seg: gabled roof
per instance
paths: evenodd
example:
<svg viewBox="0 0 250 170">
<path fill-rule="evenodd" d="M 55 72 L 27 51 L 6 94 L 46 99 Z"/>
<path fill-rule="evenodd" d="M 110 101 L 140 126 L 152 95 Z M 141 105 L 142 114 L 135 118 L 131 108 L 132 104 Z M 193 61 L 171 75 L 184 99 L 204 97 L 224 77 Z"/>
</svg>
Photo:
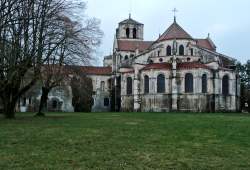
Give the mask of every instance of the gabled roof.
<svg viewBox="0 0 250 170">
<path fill-rule="evenodd" d="M 204 39 L 196 39 L 197 45 L 198 46 L 202 48 L 204 48 L 212 51 L 216 51 L 216 47 L 211 43 L 211 40 L 210 42 L 208 38 Z"/>
<path fill-rule="evenodd" d="M 132 19 L 130 15 L 129 18 L 124 20 L 119 23 L 120 24 L 130 24 L 141 25 L 145 25 L 137 21 Z"/>
<path fill-rule="evenodd" d="M 134 40 L 136 41 L 126 40 L 118 40 L 118 50 L 121 51 L 128 51 L 135 52 L 136 49 L 139 49 L 140 52 L 144 51 L 150 47 L 153 42 L 154 41 L 140 41 Z"/>
<path fill-rule="evenodd" d="M 175 20 L 174 23 L 161 35 L 157 41 L 160 41 L 174 39 L 194 39 L 178 24 Z"/>
</svg>

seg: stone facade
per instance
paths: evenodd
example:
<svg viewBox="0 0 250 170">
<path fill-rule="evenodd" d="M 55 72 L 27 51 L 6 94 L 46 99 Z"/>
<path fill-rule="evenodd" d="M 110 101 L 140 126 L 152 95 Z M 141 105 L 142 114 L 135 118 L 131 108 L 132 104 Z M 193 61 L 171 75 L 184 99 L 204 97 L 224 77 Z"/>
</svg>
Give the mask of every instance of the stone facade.
<svg viewBox="0 0 250 170">
<path fill-rule="evenodd" d="M 219 111 L 228 112 L 233 112 L 239 110 L 240 88 L 239 79 L 235 67 L 235 59 L 224 55 L 217 52 L 215 45 L 208 35 L 206 39 L 196 39 L 191 36 L 177 23 L 175 19 L 173 24 L 155 41 L 150 42 L 143 41 L 143 38 L 135 38 L 120 36 L 119 35 L 123 34 L 127 27 L 131 30 L 133 23 L 136 30 L 138 22 L 129 18 L 128 20 L 122 21 L 123 25 L 119 24 L 117 35 L 114 41 L 113 70 L 121 81 L 120 93 L 121 97 L 121 111 L 137 111 L 168 112 L 172 111 L 195 112 L 215 112 Z M 159 86 L 164 86 L 164 91 L 158 91 Z M 165 80 L 158 80 L 159 75 Z M 191 79 L 187 79 L 187 75 L 191 75 Z M 127 89 L 132 87 L 132 93 Z M 191 88 L 188 92 L 187 86 Z M 132 83 L 127 80 L 132 79 Z M 126 22 L 129 23 L 126 28 Z M 133 56 L 127 58 L 124 56 Z"/>
</svg>

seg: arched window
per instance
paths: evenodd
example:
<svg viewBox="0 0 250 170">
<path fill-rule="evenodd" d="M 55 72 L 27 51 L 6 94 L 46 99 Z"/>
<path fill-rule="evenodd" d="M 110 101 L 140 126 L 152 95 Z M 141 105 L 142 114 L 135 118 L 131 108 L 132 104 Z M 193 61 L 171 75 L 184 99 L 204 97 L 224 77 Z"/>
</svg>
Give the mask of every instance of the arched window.
<svg viewBox="0 0 250 170">
<path fill-rule="evenodd" d="M 126 30 L 126 37 L 129 38 L 130 36 L 130 29 L 128 27 Z"/>
<path fill-rule="evenodd" d="M 228 75 L 225 75 L 222 80 L 222 94 L 224 95 L 228 95 L 229 93 L 229 79 Z"/>
<path fill-rule="evenodd" d="M 128 58 L 127 54 L 124 59 L 127 60 Z"/>
<path fill-rule="evenodd" d="M 202 76 L 202 93 L 207 93 L 207 76 L 208 75 L 204 74 Z"/>
<path fill-rule="evenodd" d="M 149 93 L 149 78 L 146 74 L 144 77 L 144 93 L 147 94 Z"/>
<path fill-rule="evenodd" d="M 167 46 L 167 56 L 171 56 L 171 50 L 172 52 L 171 47 L 171 46 Z"/>
<path fill-rule="evenodd" d="M 185 46 L 181 45 L 179 47 L 179 55 L 184 55 L 184 47 Z"/>
<path fill-rule="evenodd" d="M 104 91 L 105 89 L 105 82 L 103 81 L 101 81 L 101 91 Z"/>
<path fill-rule="evenodd" d="M 185 76 L 185 92 L 188 93 L 192 93 L 193 91 L 193 75 L 191 73 L 187 73 Z"/>
<path fill-rule="evenodd" d="M 162 74 L 161 74 L 157 76 L 157 93 L 165 93 L 165 76 Z"/>
<path fill-rule="evenodd" d="M 127 79 L 127 95 L 131 95 L 132 93 L 132 79 L 133 78 L 129 77 Z"/>
<path fill-rule="evenodd" d="M 133 39 L 136 39 L 137 37 L 137 31 L 135 27 L 133 30 Z"/>
</svg>

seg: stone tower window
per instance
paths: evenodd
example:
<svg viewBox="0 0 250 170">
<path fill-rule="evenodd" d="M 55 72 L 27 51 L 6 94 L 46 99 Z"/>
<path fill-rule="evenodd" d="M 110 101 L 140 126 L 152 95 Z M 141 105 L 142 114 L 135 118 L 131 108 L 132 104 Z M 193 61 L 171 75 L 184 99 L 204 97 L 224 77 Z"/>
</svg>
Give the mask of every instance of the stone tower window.
<svg viewBox="0 0 250 170">
<path fill-rule="evenodd" d="M 185 76 L 185 92 L 188 93 L 192 93 L 193 91 L 193 75 L 191 73 L 187 73 Z"/>
<path fill-rule="evenodd" d="M 126 55 L 124 59 L 127 60 L 128 60 L 128 55 Z"/>
<path fill-rule="evenodd" d="M 184 47 L 185 46 L 181 45 L 179 47 L 179 55 L 184 55 Z"/>
<path fill-rule="evenodd" d="M 157 93 L 165 93 L 165 76 L 162 74 L 161 74 L 157 76 Z"/>
<path fill-rule="evenodd" d="M 146 74 L 144 77 L 144 93 L 147 94 L 149 93 L 149 78 Z"/>
<path fill-rule="evenodd" d="M 128 27 L 126 30 L 126 37 L 129 38 L 130 36 L 130 29 Z"/>
<path fill-rule="evenodd" d="M 207 93 L 207 76 L 208 75 L 204 74 L 202 76 L 202 93 Z"/>
<path fill-rule="evenodd" d="M 129 77 L 127 79 L 127 95 L 131 95 L 132 93 L 132 79 L 133 78 Z"/>
<path fill-rule="evenodd" d="M 167 56 L 171 56 L 171 46 L 167 46 Z"/>
<path fill-rule="evenodd" d="M 135 27 L 133 30 L 133 39 L 136 39 L 137 37 L 137 29 Z"/>
<path fill-rule="evenodd" d="M 225 95 L 229 95 L 229 79 L 228 75 L 225 75 L 222 80 L 222 94 Z"/>
</svg>

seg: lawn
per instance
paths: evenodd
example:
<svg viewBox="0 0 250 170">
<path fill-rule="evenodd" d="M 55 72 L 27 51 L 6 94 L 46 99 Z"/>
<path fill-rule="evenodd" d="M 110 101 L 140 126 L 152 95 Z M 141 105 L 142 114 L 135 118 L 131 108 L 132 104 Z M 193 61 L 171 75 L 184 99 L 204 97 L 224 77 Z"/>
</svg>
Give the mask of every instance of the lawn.
<svg viewBox="0 0 250 170">
<path fill-rule="evenodd" d="M 241 114 L 201 114 L 155 113 L 64 113 L 48 113 L 46 118 L 35 118 L 30 114 L 25 114 L 17 114 L 17 120 L 5 120 L 0 115 L 0 169 L 28 169 L 32 170 L 39 169 L 56 169 L 60 170 L 73 169 L 162 169 L 228 169 L 250 169 L 250 116 Z"/>
</svg>

